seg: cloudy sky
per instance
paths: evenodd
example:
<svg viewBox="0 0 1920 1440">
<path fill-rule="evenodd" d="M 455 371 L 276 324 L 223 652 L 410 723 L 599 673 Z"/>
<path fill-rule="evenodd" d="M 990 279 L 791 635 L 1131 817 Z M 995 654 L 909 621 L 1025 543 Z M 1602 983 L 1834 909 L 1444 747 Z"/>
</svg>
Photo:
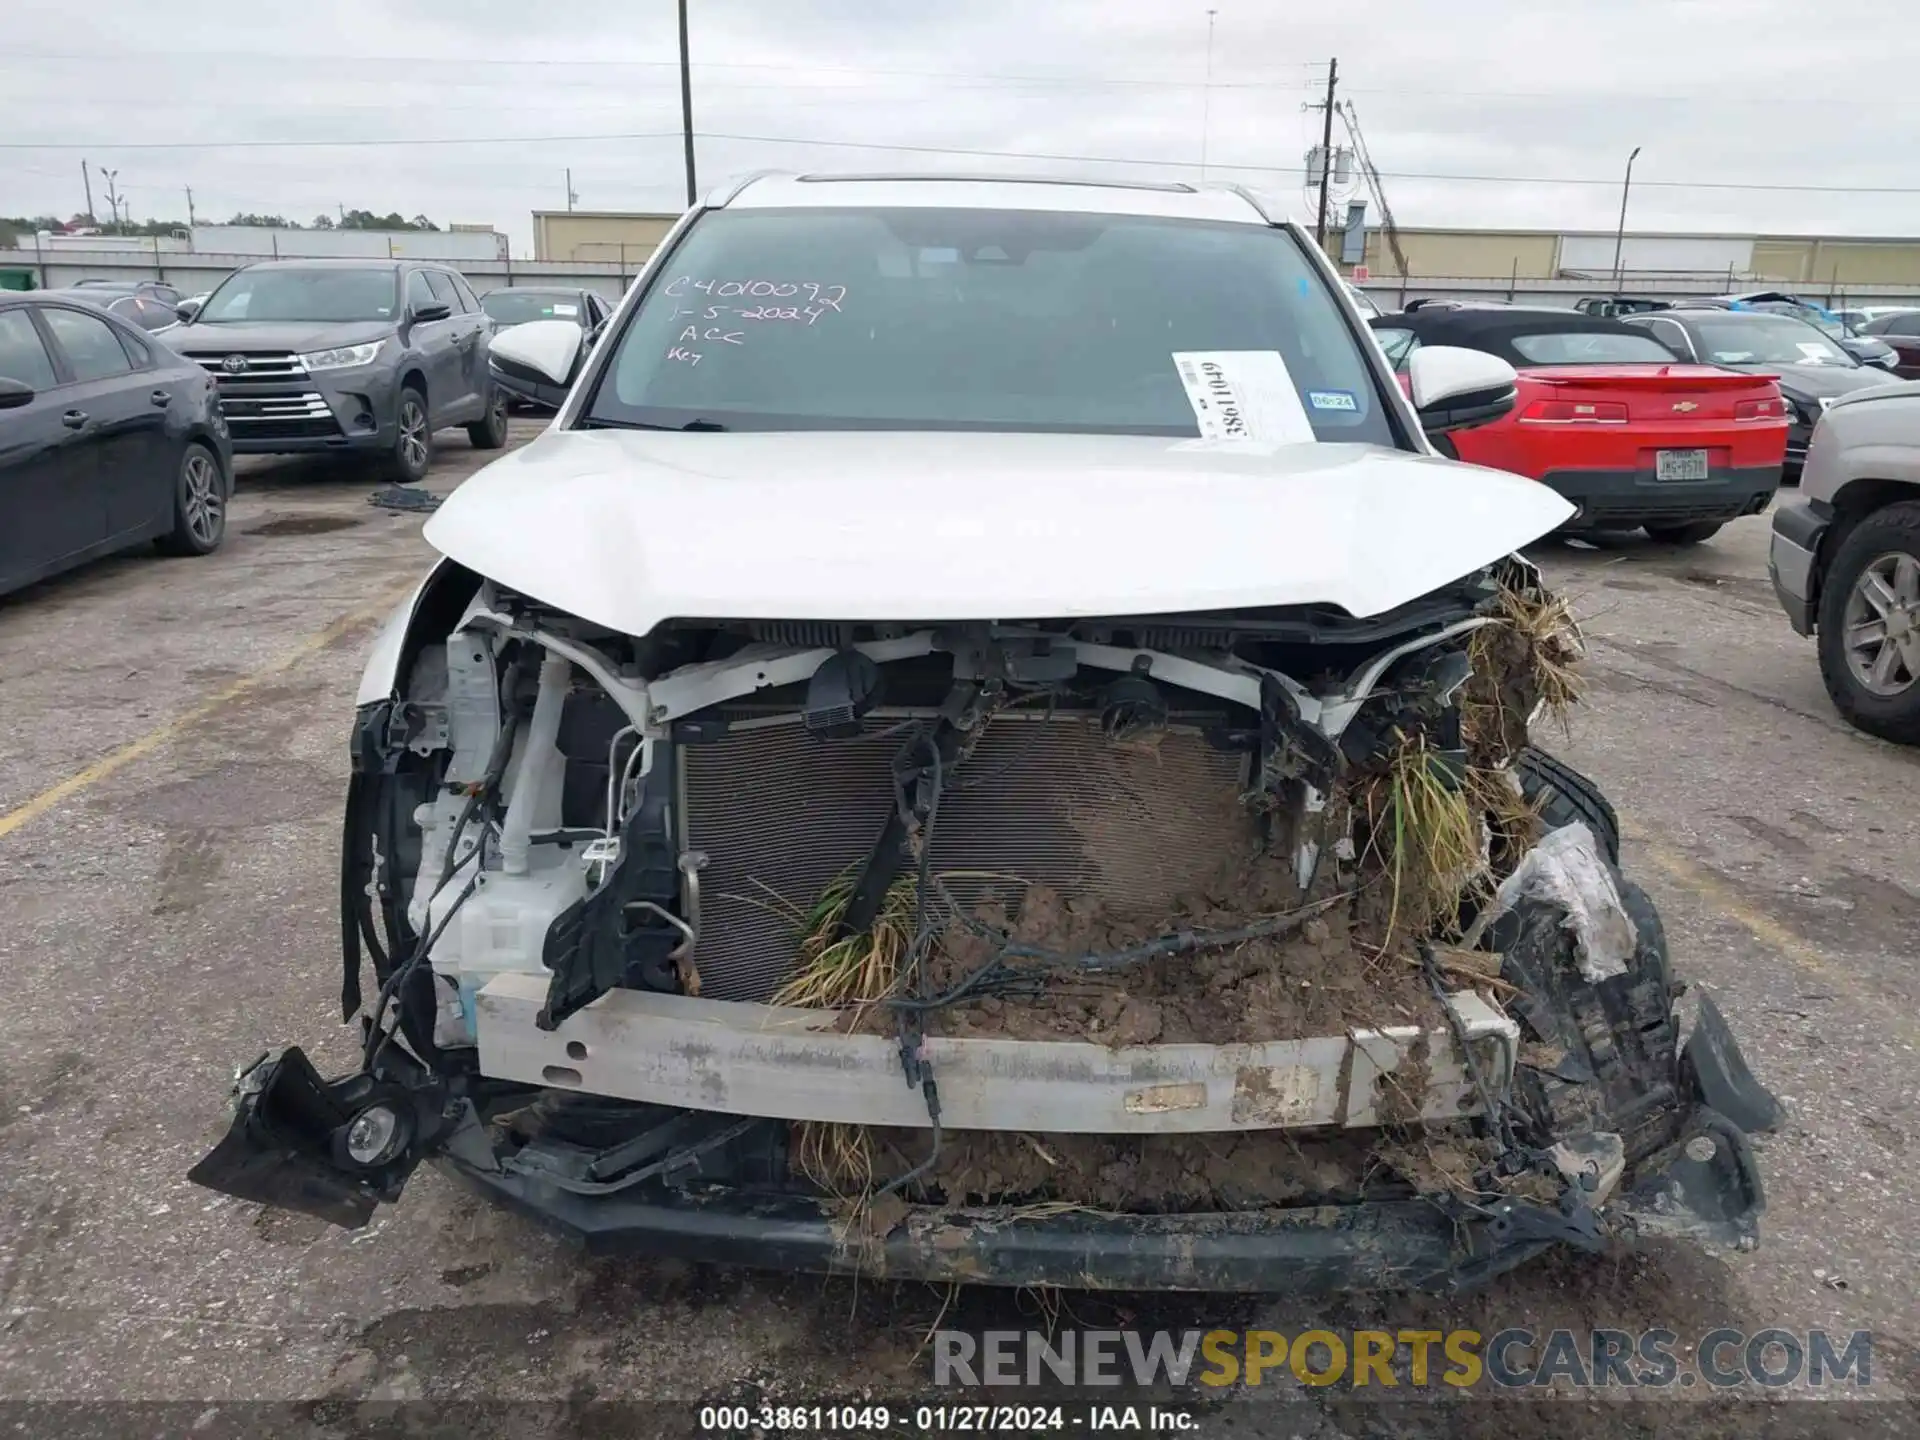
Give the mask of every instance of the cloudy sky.
<svg viewBox="0 0 1920 1440">
<path fill-rule="evenodd" d="M 1640 145 L 1629 223 L 1635 229 L 1920 235 L 1919 5 L 1912 0 L 1149 0 L 690 0 L 700 183 L 752 168 L 1002 170 L 1192 179 L 1202 173 L 1267 189 L 1305 214 L 1301 161 L 1321 122 L 1308 112 L 1333 57 L 1401 224 L 1612 229 L 1627 152 Z M 565 209 L 568 166 L 580 209 L 677 209 L 683 194 L 676 26 L 672 0 L 314 0 L 241 6 L 204 0 L 65 0 L 58 6 L 8 7 L 0 65 L 0 215 L 81 210 L 80 161 L 114 170 L 135 215 L 185 216 L 187 185 L 202 222 L 245 210 L 306 218 L 342 206 L 496 225 L 527 250 L 532 209 Z"/>
</svg>

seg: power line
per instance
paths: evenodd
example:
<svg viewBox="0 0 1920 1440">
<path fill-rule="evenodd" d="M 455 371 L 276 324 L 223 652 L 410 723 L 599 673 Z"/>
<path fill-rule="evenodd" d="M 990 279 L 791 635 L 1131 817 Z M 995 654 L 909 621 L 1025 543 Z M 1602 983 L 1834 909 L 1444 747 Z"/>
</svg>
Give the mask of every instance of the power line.
<svg viewBox="0 0 1920 1440">
<path fill-rule="evenodd" d="M 482 146 L 561 143 L 574 144 L 682 139 L 681 130 L 585 134 L 464 137 L 400 137 L 342 140 L 276 140 L 149 142 L 34 142 L 0 141 L 0 151 L 90 151 L 333 149 Z M 1192 161 L 1167 159 L 804 138 L 719 131 L 698 131 L 695 138 L 773 145 L 971 158 L 1035 160 L 1055 163 L 1115 165 L 1182 170 L 1196 169 Z M 1856 195 L 1920 195 L 1920 186 L 1759 182 L 1641 180 L 1643 188 L 1770 193 L 1818 193 Z M 1615 187 L 1618 182 L 1613 177 L 1539 176 L 1381 171 L 1383 178 L 1450 183 Z M 1304 175 L 1304 167 L 1235 163 L 1209 159 L 1209 169 L 1286 176 Z"/>
<path fill-rule="evenodd" d="M 666 131 L 563 135 L 488 137 L 398 137 L 339 140 L 235 140 L 104 144 L 97 142 L 0 142 L 0 150 L 143 150 L 324 149 L 330 148 L 403 147 L 553 143 L 582 143 L 623 140 L 681 139 L 681 130 Z"/>
<path fill-rule="evenodd" d="M 986 81 L 1020 84 L 1105 87 L 1126 86 L 1199 90 L 1206 87 L 1207 81 L 1115 76 L 1019 74 L 817 64 L 794 62 L 748 62 L 702 61 L 692 66 L 696 70 L 787 71 L 799 74 L 833 74 Z M 157 59 L 213 59 L 294 61 L 300 64 L 339 64 L 360 67 L 373 62 L 418 66 L 418 56 L 272 55 L 250 51 L 141 52 L 116 54 L 8 51 L 8 59 L 67 61 L 93 63 L 121 61 L 147 63 Z M 634 68 L 679 70 L 679 60 L 576 58 L 488 58 L 448 57 L 449 63 L 462 66 L 623 69 Z M 1275 80 L 1213 81 L 1213 88 L 1305 90 L 1310 86 Z"/>
<path fill-rule="evenodd" d="M 1122 157 L 807 139 L 726 132 L 699 132 L 702 139 L 721 139 L 760 143 L 949 155 L 966 157 L 1031 159 L 1065 163 L 1099 163 L 1161 168 L 1194 169 L 1192 162 L 1134 157 Z M 1920 194 L 1920 186 L 1813 185 L 1739 182 L 1639 181 L 1643 187 L 1855 194 Z M 1552 177 L 1381 171 L 1385 178 L 1473 183 L 1615 186 L 1618 182 L 1611 178 Z M 1293 176 L 1306 174 L 1304 166 L 1275 166 L 1232 163 L 1212 160 L 1209 168 Z"/>
<path fill-rule="evenodd" d="M 1183 80 L 1124 76 L 1023 74 L 777 62 L 703 61 L 694 70 L 789 71 L 799 76 L 825 74 L 1096 88 L 1112 86 L 1184 90 L 1241 89 L 1317 94 L 1324 86 L 1316 82 L 1249 79 Z M 1778 95 L 1706 91 L 1678 94 L 1631 91 L 1545 92 L 1537 91 L 1393 87 L 1343 87 L 1349 94 L 1393 97 L 1583 101 L 1595 103 L 1646 102 L 1730 106 L 1779 105 Z M 158 59 L 201 60 L 214 59 L 292 61 L 302 65 L 330 64 L 360 68 L 373 63 L 418 66 L 418 56 L 376 55 L 275 55 L 257 51 L 154 51 L 98 53 L 9 50 L 7 60 L 149 64 Z M 678 69 L 678 60 L 590 58 L 586 57 L 518 58 L 455 56 L 448 63 L 473 67 L 583 69 Z M 1794 94 L 1800 103 L 1860 104 L 1880 97 L 1857 94 Z M 1312 62 L 1293 67 L 1303 74 L 1325 73 L 1327 62 Z M 797 79 L 790 85 L 766 86 L 770 89 L 831 89 L 843 87 L 804 85 Z M 1901 103 L 1897 92 L 1888 91 L 1886 103 Z M 437 79 L 436 84 L 461 84 Z"/>
</svg>

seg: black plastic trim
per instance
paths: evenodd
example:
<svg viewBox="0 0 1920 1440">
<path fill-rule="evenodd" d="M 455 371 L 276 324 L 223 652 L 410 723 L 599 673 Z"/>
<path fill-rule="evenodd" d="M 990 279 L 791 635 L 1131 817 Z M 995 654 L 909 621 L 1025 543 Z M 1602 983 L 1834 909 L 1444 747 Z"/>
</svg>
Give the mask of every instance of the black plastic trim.
<svg viewBox="0 0 1920 1440">
<path fill-rule="evenodd" d="M 726 1191 L 650 1191 L 583 1198 L 531 1177 L 480 1171 L 450 1161 L 446 1164 L 482 1192 L 552 1228 L 591 1253 L 657 1253 L 686 1260 L 781 1270 L 935 1282 L 1106 1289 L 1318 1293 L 1359 1288 L 1457 1289 L 1463 1267 L 1476 1283 L 1509 1270 L 1549 1247 L 1537 1237 L 1475 1253 L 1461 1245 L 1462 1229 L 1438 1206 L 1421 1200 L 1287 1211 L 1155 1216 L 1067 1216 L 1029 1221 L 1002 1211 L 914 1210 L 881 1239 L 862 1239 L 821 1203 L 802 1198 Z"/>
<path fill-rule="evenodd" d="M 1775 508 L 1772 524 L 1773 532 L 1793 545 L 1816 554 L 1822 537 L 1833 520 L 1835 513 L 1832 507 L 1824 502 L 1803 497 L 1797 497 Z"/>
</svg>

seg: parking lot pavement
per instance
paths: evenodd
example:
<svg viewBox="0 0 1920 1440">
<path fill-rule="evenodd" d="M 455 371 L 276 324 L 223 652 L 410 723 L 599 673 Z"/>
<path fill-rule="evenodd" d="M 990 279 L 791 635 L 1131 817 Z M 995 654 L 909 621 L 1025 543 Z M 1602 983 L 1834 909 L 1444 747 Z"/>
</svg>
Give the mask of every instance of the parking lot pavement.
<svg viewBox="0 0 1920 1440">
<path fill-rule="evenodd" d="M 1599 778 L 1628 828 L 1627 864 L 1661 903 L 1679 970 L 1720 997 L 1757 1070 L 1789 1103 L 1785 1129 L 1760 1142 L 1770 1201 L 1760 1250 L 1724 1259 L 1669 1246 L 1605 1263 L 1553 1259 L 1465 1299 L 1354 1297 L 1331 1304 L 968 1292 L 707 1271 L 668 1261 L 588 1261 L 429 1171 L 357 1236 L 215 1196 L 186 1184 L 184 1172 L 221 1130 L 231 1069 L 273 1043 L 306 1040 L 324 1068 L 348 1062 L 349 1033 L 337 1025 L 336 856 L 351 695 L 369 627 L 421 570 L 420 517 L 372 510 L 359 475 L 279 463 L 248 466 L 227 549 L 209 561 L 112 560 L 0 603 L 0 658 L 9 739 L 0 763 L 0 1114 L 0 1395 L 20 1398 L 589 1397 L 683 1401 L 704 1395 L 894 1395 L 926 1385 L 925 1334 L 940 1318 L 969 1327 L 1267 1325 L 1667 1326 L 1688 1337 L 1722 1324 L 1876 1330 L 1876 1381 L 1914 1392 L 1920 1325 L 1920 1206 L 1904 1168 L 1920 1156 L 1920 1026 L 1912 1002 L 1920 904 L 1920 759 L 1843 728 L 1822 694 L 1811 648 L 1785 626 L 1765 582 L 1765 519 L 1739 522 L 1702 548 L 1542 546 L 1547 573 L 1577 596 L 1590 635 L 1592 702 L 1554 747 Z M 481 459 L 454 439 L 433 478 L 444 489 Z"/>
</svg>

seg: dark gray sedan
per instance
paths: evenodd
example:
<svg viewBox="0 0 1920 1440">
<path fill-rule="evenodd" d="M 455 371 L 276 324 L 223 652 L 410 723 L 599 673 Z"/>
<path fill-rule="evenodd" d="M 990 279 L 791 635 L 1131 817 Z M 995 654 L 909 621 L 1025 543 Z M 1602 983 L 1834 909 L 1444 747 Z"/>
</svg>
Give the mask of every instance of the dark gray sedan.
<svg viewBox="0 0 1920 1440">
<path fill-rule="evenodd" d="M 1790 427 L 1782 479 L 1785 484 L 1798 483 L 1814 425 L 1828 404 L 1839 396 L 1896 382 L 1896 377 L 1878 366 L 1863 365 L 1816 326 L 1785 314 L 1706 308 L 1680 308 L 1621 317 L 1624 323 L 1647 330 L 1680 359 L 1749 372 L 1775 375 L 1790 406 Z"/>
<path fill-rule="evenodd" d="M 481 297 L 481 306 L 500 330 L 529 321 L 560 319 L 573 321 L 590 334 L 598 330 L 612 312 L 613 304 L 593 291 L 569 287 L 513 286 L 491 290 Z"/>
<path fill-rule="evenodd" d="M 178 325 L 178 315 L 174 307 L 156 295 L 142 291 L 113 289 L 105 286 L 80 285 L 71 289 L 39 292 L 42 299 L 57 298 L 100 308 L 125 320 L 144 331 L 153 332 Z"/>
<path fill-rule="evenodd" d="M 202 369 L 95 304 L 42 293 L 0 295 L 0 594 L 96 558 L 151 540 L 175 554 L 206 555 L 221 544 L 232 487 L 231 451 L 211 380 Z"/>
</svg>

